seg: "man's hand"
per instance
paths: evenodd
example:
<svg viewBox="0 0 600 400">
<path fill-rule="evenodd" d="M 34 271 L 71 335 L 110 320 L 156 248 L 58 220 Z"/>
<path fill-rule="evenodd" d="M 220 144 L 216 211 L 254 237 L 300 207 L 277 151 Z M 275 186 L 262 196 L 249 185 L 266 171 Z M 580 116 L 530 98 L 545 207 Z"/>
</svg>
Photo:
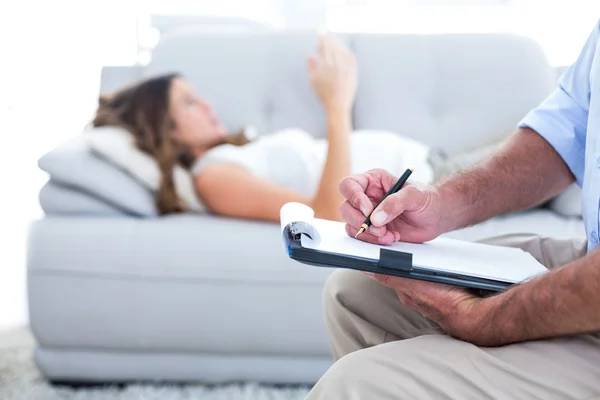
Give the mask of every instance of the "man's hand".
<svg viewBox="0 0 600 400">
<path fill-rule="evenodd" d="M 495 338 L 488 330 L 491 326 L 488 322 L 488 318 L 492 313 L 495 302 L 493 298 L 484 298 L 477 296 L 465 289 L 453 286 L 385 275 L 366 273 L 382 284 L 395 290 L 401 302 L 406 306 L 416 311 L 428 319 L 436 323 L 447 333 L 459 339 L 480 345 L 493 346 Z"/>
<path fill-rule="evenodd" d="M 445 332 L 462 340 L 481 346 L 499 346 L 525 341 L 600 332 L 600 309 L 597 305 L 600 301 L 600 249 L 524 283 L 515 286 L 504 292 L 485 298 L 478 297 L 463 289 L 434 283 L 375 274 L 368 274 L 383 284 L 394 289 L 402 303 L 420 313 L 425 317 L 439 324 Z"/>
<path fill-rule="evenodd" d="M 371 216 L 372 226 L 364 233 L 359 236 L 360 240 L 378 244 L 390 244 L 396 241 L 420 243 L 431 240 L 444 233 L 449 225 L 443 219 L 442 201 L 440 192 L 435 188 L 430 186 L 407 183 L 400 191 L 386 198 Z M 358 231 L 366 218 L 377 204 L 398 179 L 384 170 L 376 169 L 366 173 L 345 178 L 340 182 L 339 189 L 345 200 L 340 207 L 340 215 L 347 224 L 345 229 L 349 235 L 354 236 Z"/>
<path fill-rule="evenodd" d="M 491 338 L 482 328 L 482 323 L 492 302 L 477 296 L 466 290 L 457 287 L 378 274 L 368 274 L 383 284 L 395 290 L 401 302 L 439 325 L 448 333 L 461 339 L 476 343 L 482 343 Z M 425 242 L 433 239 L 446 231 L 452 225 L 443 218 L 441 194 L 435 187 L 407 184 L 400 191 L 384 200 L 371 216 L 372 224 L 368 231 L 359 236 L 360 240 L 381 244 L 389 244 L 396 241 L 415 242 Z M 389 189 L 398 179 L 384 170 L 373 170 L 366 173 L 346 178 L 341 181 L 339 189 L 346 200 L 340 208 L 340 215 L 346 223 L 347 234 L 354 236 L 365 219 Z M 380 212 L 384 213 L 381 219 L 377 218 Z"/>
</svg>

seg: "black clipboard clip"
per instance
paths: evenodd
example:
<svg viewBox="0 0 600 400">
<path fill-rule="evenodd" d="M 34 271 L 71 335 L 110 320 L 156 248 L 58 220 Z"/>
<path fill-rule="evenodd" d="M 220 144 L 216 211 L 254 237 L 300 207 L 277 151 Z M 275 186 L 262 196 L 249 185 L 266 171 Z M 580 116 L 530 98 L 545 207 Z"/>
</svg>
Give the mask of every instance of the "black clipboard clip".
<svg viewBox="0 0 600 400">
<path fill-rule="evenodd" d="M 389 269 L 395 271 L 404 271 L 408 272 L 412 271 L 413 267 L 413 254 L 404 252 L 394 251 L 382 248 L 380 250 L 380 256 L 378 264 L 378 267 L 383 270 Z"/>
</svg>

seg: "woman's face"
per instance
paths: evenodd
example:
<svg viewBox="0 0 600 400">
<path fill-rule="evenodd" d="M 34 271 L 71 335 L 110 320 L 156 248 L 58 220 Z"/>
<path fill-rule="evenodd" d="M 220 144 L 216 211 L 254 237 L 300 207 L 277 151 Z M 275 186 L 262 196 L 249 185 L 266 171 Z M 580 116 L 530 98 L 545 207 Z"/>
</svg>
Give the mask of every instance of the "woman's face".
<svg viewBox="0 0 600 400">
<path fill-rule="evenodd" d="M 173 132 L 174 138 L 185 145 L 194 148 L 201 148 L 211 144 L 228 134 L 225 128 L 215 115 L 210 104 L 196 96 L 192 88 L 183 79 L 177 78 L 173 80 L 170 89 L 170 94 L 169 113 L 174 122 L 175 126 Z"/>
</svg>

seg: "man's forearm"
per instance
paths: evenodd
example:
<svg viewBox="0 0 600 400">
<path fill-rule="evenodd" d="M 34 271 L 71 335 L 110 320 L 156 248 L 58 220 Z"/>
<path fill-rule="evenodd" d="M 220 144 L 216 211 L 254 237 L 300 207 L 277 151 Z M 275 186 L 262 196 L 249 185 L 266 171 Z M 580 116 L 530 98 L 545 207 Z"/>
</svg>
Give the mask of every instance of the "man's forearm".
<svg viewBox="0 0 600 400">
<path fill-rule="evenodd" d="M 525 209 L 540 203 L 556 195 L 574 181 L 574 177 L 560 156 L 545 139 L 531 129 L 520 129 L 490 159 L 482 162 L 439 183 L 445 206 L 445 230 L 454 230 L 475 224 L 495 216 Z"/>
<path fill-rule="evenodd" d="M 485 309 L 473 330 L 476 337 L 474 341 L 481 345 L 495 346 L 524 341 L 600 331 L 600 251 L 595 251 L 567 265 L 549 272 L 541 276 L 501 294 L 489 298 L 483 301 Z"/>
</svg>

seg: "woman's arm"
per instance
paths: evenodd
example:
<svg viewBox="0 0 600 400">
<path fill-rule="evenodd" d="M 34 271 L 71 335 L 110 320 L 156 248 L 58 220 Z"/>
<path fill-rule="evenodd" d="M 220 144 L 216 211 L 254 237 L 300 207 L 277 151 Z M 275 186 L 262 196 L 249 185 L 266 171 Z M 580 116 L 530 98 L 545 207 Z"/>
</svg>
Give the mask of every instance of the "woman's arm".
<svg viewBox="0 0 600 400">
<path fill-rule="evenodd" d="M 196 188 L 202 201 L 211 212 L 220 215 L 248 219 L 255 219 L 267 221 L 278 222 L 281 207 L 288 202 L 298 202 L 312 206 L 311 199 L 303 196 L 294 191 L 257 177 L 240 166 L 233 164 L 220 163 L 209 165 L 195 176 Z"/>
<path fill-rule="evenodd" d="M 329 146 L 327 158 L 317 193 L 312 199 L 301 195 L 294 191 L 257 177 L 238 165 L 222 163 L 209 165 L 196 175 L 195 180 L 196 188 L 203 203 L 214 213 L 226 216 L 251 219 L 256 219 L 275 222 L 279 221 L 279 212 L 282 206 L 289 202 L 299 202 L 310 206 L 315 212 L 315 217 L 333 220 L 340 220 L 338 209 L 342 201 L 338 189 L 338 183 L 345 176 L 349 175 L 349 156 L 348 143 L 349 116 L 338 114 L 330 116 L 328 123 L 329 135 Z"/>
<path fill-rule="evenodd" d="M 339 208 L 343 201 L 343 198 L 338 189 L 338 185 L 340 181 L 351 173 L 350 145 L 351 117 L 349 112 L 343 111 L 330 111 L 327 115 L 327 129 L 328 147 L 327 154 L 317 192 L 311 202 L 311 206 L 315 212 L 315 217 L 320 218 L 334 220 L 341 220 L 339 213 Z"/>
<path fill-rule="evenodd" d="M 357 70 L 356 61 L 353 54 L 338 41 L 328 36 L 323 36 L 319 41 L 317 57 L 309 57 L 309 67 L 310 81 L 324 108 L 327 120 L 327 128 L 328 150 L 321 178 L 316 195 L 312 201 L 312 206 L 316 217 L 335 220 L 339 220 L 339 207 L 344 200 L 338 189 L 339 182 L 351 173 L 350 133 L 352 130 L 351 113 L 357 86 Z"/>
<path fill-rule="evenodd" d="M 310 81 L 324 108 L 327 120 L 328 151 L 317 191 L 313 198 L 307 198 L 293 191 L 254 176 L 239 166 L 228 164 L 217 164 L 209 166 L 196 176 L 196 187 L 204 203 L 214 213 L 227 216 L 272 221 L 279 221 L 279 212 L 281 207 L 288 202 L 299 202 L 309 205 L 315 212 L 315 217 L 339 221 L 339 206 L 344 201 L 338 189 L 339 182 L 351 172 L 350 133 L 352 129 L 351 112 L 357 85 L 357 71 L 354 56 L 339 42 L 326 35 L 320 39 L 316 56 L 309 59 Z"/>
</svg>

